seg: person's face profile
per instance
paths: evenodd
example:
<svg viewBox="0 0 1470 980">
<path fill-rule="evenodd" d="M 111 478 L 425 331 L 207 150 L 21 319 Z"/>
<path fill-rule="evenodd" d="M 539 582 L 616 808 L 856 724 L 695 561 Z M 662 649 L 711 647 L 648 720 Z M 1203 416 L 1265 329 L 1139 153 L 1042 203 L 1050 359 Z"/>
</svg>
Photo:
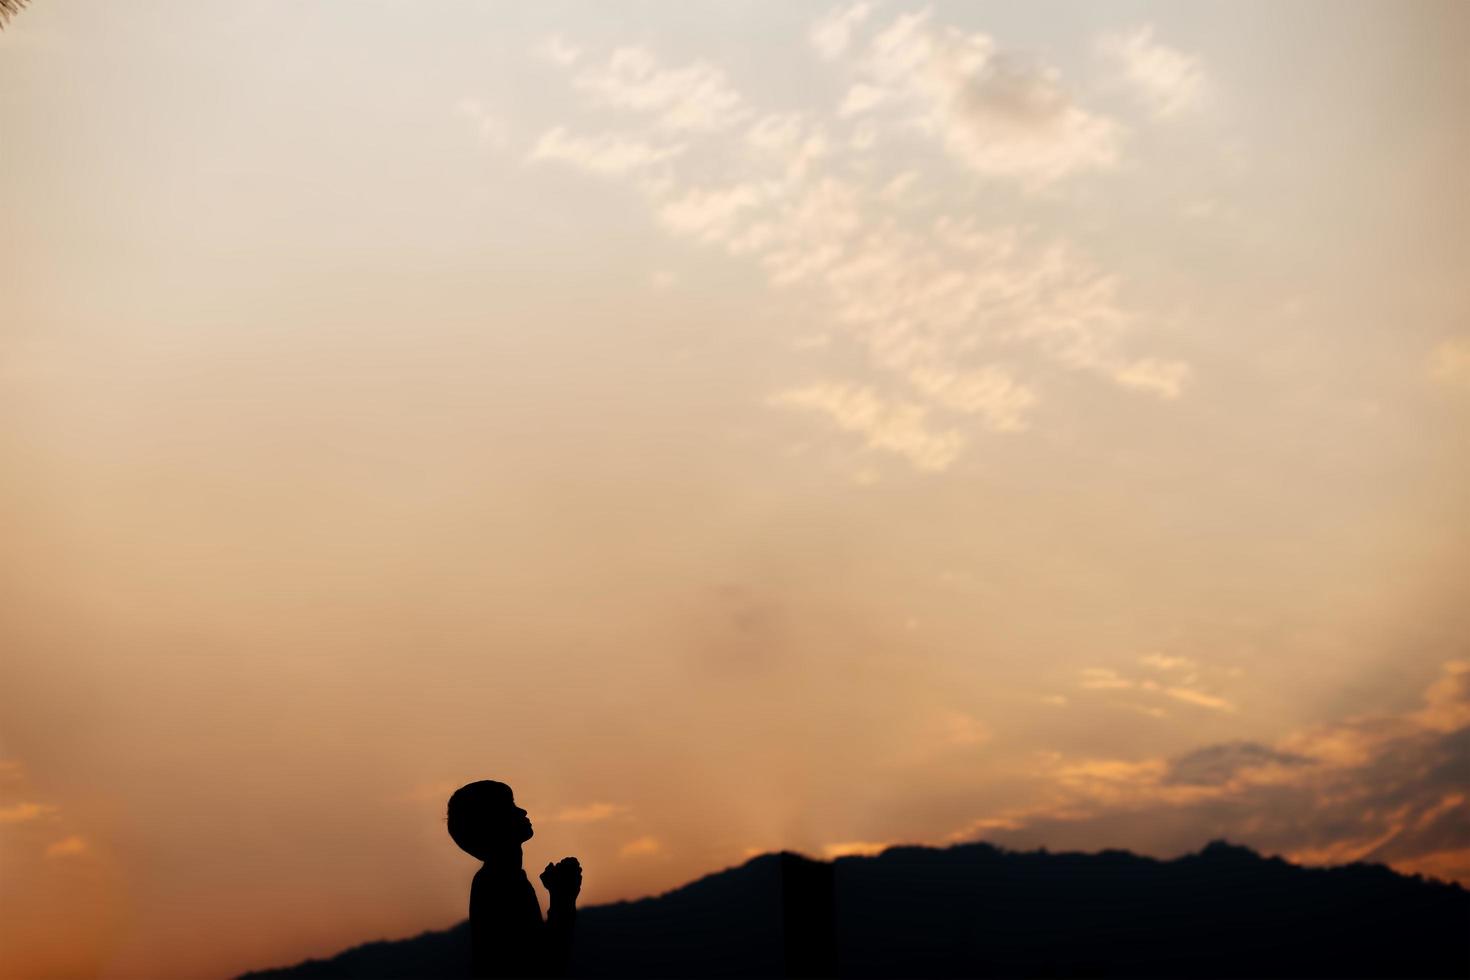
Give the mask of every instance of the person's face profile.
<svg viewBox="0 0 1470 980">
<path fill-rule="evenodd" d="M 498 807 L 491 819 L 490 829 L 495 837 L 502 840 L 508 839 L 521 843 L 532 838 L 534 830 L 526 810 L 518 806 L 509 796 L 502 807 Z"/>
</svg>

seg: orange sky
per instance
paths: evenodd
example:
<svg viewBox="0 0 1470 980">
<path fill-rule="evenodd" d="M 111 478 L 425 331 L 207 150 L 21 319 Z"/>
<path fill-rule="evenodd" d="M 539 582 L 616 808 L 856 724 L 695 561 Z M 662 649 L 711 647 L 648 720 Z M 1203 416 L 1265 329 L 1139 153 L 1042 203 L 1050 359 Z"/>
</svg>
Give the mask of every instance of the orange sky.
<svg viewBox="0 0 1470 980">
<path fill-rule="evenodd" d="M 1461 4 L 547 4 L 34 0 L 0 39 L 0 958 L 16 977 L 217 977 L 450 924 L 464 914 L 472 866 L 443 833 L 444 798 L 471 778 L 509 781 L 537 824 L 527 863 L 578 854 L 588 903 L 646 894 L 779 847 L 832 856 L 904 841 L 1181 853 L 1221 836 L 1308 863 L 1367 859 L 1470 882 L 1465 742 L 1470 723 L 1470 292 L 1470 204 L 1464 186 L 1470 9 Z"/>
</svg>

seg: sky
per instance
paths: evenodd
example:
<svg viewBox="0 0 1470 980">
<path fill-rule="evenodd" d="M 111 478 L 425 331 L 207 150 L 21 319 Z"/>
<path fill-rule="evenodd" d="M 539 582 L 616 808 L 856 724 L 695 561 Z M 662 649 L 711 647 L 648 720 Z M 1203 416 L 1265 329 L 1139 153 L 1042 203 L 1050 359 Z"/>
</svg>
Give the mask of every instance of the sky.
<svg viewBox="0 0 1470 980">
<path fill-rule="evenodd" d="M 1470 884 L 1470 246 L 1469 6 L 1461 3 L 493 3 L 486 0 L 155 0 L 125 4 L 33 0 L 0 33 L 0 958 L 14 977 L 217 978 L 452 924 L 464 915 L 473 863 L 443 832 L 448 792 L 474 778 L 508 781 L 536 824 L 526 866 L 575 853 L 585 866 L 584 904 L 647 895 L 781 847 L 827 858 L 903 842 L 1184 854 L 1219 836 L 1311 865 L 1363 859 Z"/>
</svg>

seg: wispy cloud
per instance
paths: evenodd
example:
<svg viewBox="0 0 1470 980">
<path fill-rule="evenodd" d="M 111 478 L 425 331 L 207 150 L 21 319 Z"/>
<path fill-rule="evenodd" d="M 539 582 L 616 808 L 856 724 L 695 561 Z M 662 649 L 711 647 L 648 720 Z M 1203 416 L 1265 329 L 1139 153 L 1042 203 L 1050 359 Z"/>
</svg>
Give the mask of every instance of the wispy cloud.
<svg viewBox="0 0 1470 980">
<path fill-rule="evenodd" d="M 56 841 L 45 848 L 44 856 L 48 858 L 68 858 L 83 855 L 90 851 L 90 846 L 86 839 L 76 835 L 72 835 Z"/>
<path fill-rule="evenodd" d="M 635 839 L 624 844 L 619 851 L 620 856 L 627 858 L 646 857 L 660 853 L 664 849 L 661 842 L 657 837 L 647 835 Z"/>
<path fill-rule="evenodd" d="M 662 67 L 652 53 L 640 47 L 623 47 L 614 51 L 604 63 L 587 66 L 573 76 L 572 84 L 595 104 L 624 110 L 652 117 L 657 128 L 677 132 L 722 130 L 740 122 L 751 114 L 741 97 L 729 84 L 721 70 L 707 63 L 698 61 L 675 68 Z"/>
<path fill-rule="evenodd" d="M 509 131 L 505 121 L 487 110 L 478 100 L 466 96 L 457 102 L 455 108 L 456 113 L 471 120 L 474 126 L 479 144 L 483 147 L 501 147 L 509 143 Z"/>
<path fill-rule="evenodd" d="M 902 14 L 874 36 L 856 61 L 857 80 L 843 101 L 846 115 L 886 109 L 897 114 L 899 124 L 935 138 L 955 159 L 982 176 L 1017 179 L 1030 188 L 1039 188 L 1080 171 L 1111 168 L 1119 159 L 1120 126 L 1103 115 L 1086 110 L 1071 97 L 1056 70 L 1026 57 L 1001 50 L 990 36 L 934 25 L 931 10 Z"/>
<path fill-rule="evenodd" d="M 51 805 L 32 802 L 24 802 L 6 806 L 0 808 L 0 824 L 9 823 L 13 824 L 33 821 L 57 813 L 57 808 Z"/>
<path fill-rule="evenodd" d="M 582 53 L 582 49 L 570 43 L 564 38 L 559 35 L 552 35 L 544 40 L 537 48 L 536 53 L 550 62 L 562 67 L 570 67 L 578 61 Z"/>
<path fill-rule="evenodd" d="M 865 6 L 838 9 L 812 27 L 813 43 L 854 81 L 842 104 L 822 113 L 758 112 L 717 67 L 701 61 L 670 69 L 644 48 L 620 48 L 596 64 L 585 54 L 566 66 L 572 86 L 592 105 L 629 124 L 597 135 L 581 135 L 557 125 L 543 133 L 526 157 L 531 162 L 557 162 L 632 184 L 667 233 L 757 264 L 772 288 L 815 298 L 826 328 L 854 343 L 873 371 L 860 379 L 845 377 L 787 389 L 768 399 L 770 405 L 812 409 L 861 439 L 865 448 L 895 454 L 924 472 L 940 472 L 954 464 L 977 432 L 1021 432 L 1044 397 L 1035 378 L 1036 360 L 1105 378 L 1114 385 L 1169 400 L 1181 396 L 1190 379 L 1184 362 L 1128 353 L 1124 348 L 1147 320 L 1119 301 L 1120 283 L 1064 240 L 1047 240 L 1028 228 L 982 225 L 972 214 L 952 213 L 917 185 L 913 168 L 885 171 L 871 153 L 880 128 L 890 139 L 929 135 L 970 169 L 1040 187 L 1115 158 L 1115 125 L 1078 107 L 1065 93 L 1054 71 L 1007 56 L 990 38 L 937 25 L 929 12 L 904 15 L 871 30 Z"/>
<path fill-rule="evenodd" d="M 1135 94 L 1157 118 L 1168 118 L 1199 106 L 1206 91 L 1206 74 L 1199 58 L 1170 47 L 1155 39 L 1153 25 L 1144 25 L 1131 30 L 1103 35 L 1096 43 L 1096 50 L 1124 79 Z"/>
<path fill-rule="evenodd" d="M 1236 711 L 1236 705 L 1225 697 L 1202 689 L 1198 685 L 1198 673 L 1193 671 L 1194 662 L 1186 658 L 1152 654 L 1138 658 L 1140 663 L 1157 671 L 1171 672 L 1188 669 L 1192 672 L 1176 683 L 1162 683 L 1150 676 L 1136 677 L 1125 676 L 1114 668 L 1098 667 L 1081 669 L 1079 685 L 1082 689 L 1096 691 L 1126 691 L 1147 698 L 1165 697 L 1198 707 L 1227 713 Z M 1163 710 L 1156 705 L 1130 703 L 1129 707 L 1157 717 L 1163 716 Z"/>
<path fill-rule="evenodd" d="M 1445 385 L 1470 387 L 1470 337 L 1452 337 L 1439 343 L 1432 351 L 1429 360 L 1429 373 L 1431 378 L 1437 382 Z"/>
<path fill-rule="evenodd" d="M 1206 746 L 1172 758 L 1069 758 L 1053 753 L 1039 758 L 1047 799 L 1033 806 L 986 814 L 956 832 L 955 840 L 979 834 L 1015 846 L 1081 847 L 1126 846 L 1148 853 L 1177 853 L 1198 847 L 1206 836 L 1224 836 L 1303 862 L 1383 861 L 1406 870 L 1457 875 L 1470 882 L 1470 798 L 1463 779 L 1470 766 L 1470 662 L 1450 661 L 1425 691 L 1422 706 L 1406 713 L 1367 715 L 1286 735 L 1273 744 L 1239 741 Z"/>
<path fill-rule="evenodd" d="M 1196 666 L 1195 662 L 1189 658 L 1180 656 L 1173 656 L 1157 653 L 1152 653 L 1139 657 L 1139 663 L 1163 671 L 1183 670 L 1192 669 Z"/>
<path fill-rule="evenodd" d="M 568 807 L 559 810 L 554 819 L 561 822 L 576 823 L 591 823 L 604 821 L 614 817 L 625 815 L 630 811 L 627 805 L 600 802 L 585 805 Z"/>
<path fill-rule="evenodd" d="M 1218 711 L 1231 712 L 1236 711 L 1236 706 L 1227 699 L 1193 688 L 1182 686 L 1172 686 L 1164 689 L 1164 693 L 1170 697 L 1183 702 Z"/>
<path fill-rule="evenodd" d="M 670 160 L 684 151 L 685 147 L 680 144 L 656 145 L 645 141 L 616 134 L 581 136 L 570 134 L 560 126 L 543 133 L 526 158 L 530 162 L 551 161 L 565 163 L 594 174 L 609 176 L 624 176 Z"/>
<path fill-rule="evenodd" d="M 861 434 L 870 448 L 895 453 L 906 458 L 919 470 L 941 471 L 947 468 L 958 455 L 963 444 L 961 436 L 953 430 L 933 431 L 926 421 L 927 410 L 913 403 L 885 401 L 871 389 L 840 383 L 820 383 L 771 396 L 771 404 L 814 410 L 824 415 L 843 430 Z"/>
<path fill-rule="evenodd" d="M 1081 672 L 1082 677 L 1081 685 L 1084 689 L 1097 690 L 1128 690 L 1137 686 L 1135 681 L 1120 676 L 1117 671 L 1110 668 L 1084 668 Z"/>
<path fill-rule="evenodd" d="M 847 51 L 855 29 L 865 21 L 872 9 L 872 3 L 861 2 L 835 8 L 813 23 L 809 32 L 811 43 L 821 57 L 827 60 L 835 59 Z"/>
</svg>

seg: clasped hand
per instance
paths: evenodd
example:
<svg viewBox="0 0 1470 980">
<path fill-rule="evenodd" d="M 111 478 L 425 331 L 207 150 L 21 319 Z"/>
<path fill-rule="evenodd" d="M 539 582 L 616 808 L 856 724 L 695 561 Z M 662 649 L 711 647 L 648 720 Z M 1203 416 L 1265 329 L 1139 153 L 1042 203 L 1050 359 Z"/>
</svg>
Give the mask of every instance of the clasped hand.
<svg viewBox="0 0 1470 980">
<path fill-rule="evenodd" d="M 574 903 L 580 892 L 582 877 L 582 869 L 576 857 L 568 857 L 554 863 L 549 862 L 539 877 L 541 882 L 554 902 Z"/>
</svg>

